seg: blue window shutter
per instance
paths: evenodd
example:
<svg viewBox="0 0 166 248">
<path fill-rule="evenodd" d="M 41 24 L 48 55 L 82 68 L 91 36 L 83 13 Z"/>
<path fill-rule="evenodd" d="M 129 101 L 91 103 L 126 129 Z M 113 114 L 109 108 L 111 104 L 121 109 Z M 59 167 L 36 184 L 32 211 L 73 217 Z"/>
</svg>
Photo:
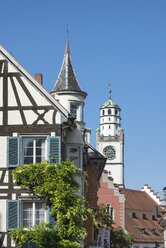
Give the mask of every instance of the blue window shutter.
<svg viewBox="0 0 166 248">
<path fill-rule="evenodd" d="M 7 203 L 7 217 L 6 215 L 7 219 L 6 224 L 7 231 L 11 231 L 11 230 L 19 228 L 19 200 L 8 200 Z"/>
<path fill-rule="evenodd" d="M 8 137 L 7 142 L 7 166 L 10 167 L 17 167 L 19 164 L 19 137 Z"/>
<path fill-rule="evenodd" d="M 60 163 L 61 153 L 61 137 L 59 136 L 50 136 L 48 140 L 49 149 L 48 150 L 48 159 L 50 163 Z"/>
</svg>

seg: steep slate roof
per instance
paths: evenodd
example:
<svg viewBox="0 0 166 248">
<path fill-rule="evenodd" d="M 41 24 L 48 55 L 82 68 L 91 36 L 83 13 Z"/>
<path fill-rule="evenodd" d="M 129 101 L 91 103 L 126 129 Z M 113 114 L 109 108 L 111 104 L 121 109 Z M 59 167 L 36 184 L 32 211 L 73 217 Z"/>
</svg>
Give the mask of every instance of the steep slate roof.
<svg viewBox="0 0 166 248">
<path fill-rule="evenodd" d="M 155 242 L 163 243 L 163 237 L 162 232 L 163 228 L 158 224 L 159 221 L 162 216 L 162 210 L 160 206 L 158 206 L 158 215 L 157 213 L 156 217 L 154 211 L 154 206 L 157 206 L 156 202 L 145 192 L 136 190 L 127 189 L 123 189 L 125 196 L 125 226 L 126 230 L 132 234 L 134 242 L 142 242 L 146 243 Z M 151 215 L 155 216 L 155 218 L 153 220 Z M 135 217 L 131 215 L 133 214 L 131 213 L 135 213 Z M 142 214 L 146 214 L 145 215 L 143 219 Z M 146 231 L 143 234 L 142 231 Z"/>
<path fill-rule="evenodd" d="M 65 52 L 63 61 L 62 65 L 58 78 L 54 87 L 52 91 L 52 92 L 67 91 L 78 91 L 82 92 L 81 88 L 79 84 L 72 65 L 70 53 L 69 44 L 68 40 L 67 38 Z"/>
</svg>

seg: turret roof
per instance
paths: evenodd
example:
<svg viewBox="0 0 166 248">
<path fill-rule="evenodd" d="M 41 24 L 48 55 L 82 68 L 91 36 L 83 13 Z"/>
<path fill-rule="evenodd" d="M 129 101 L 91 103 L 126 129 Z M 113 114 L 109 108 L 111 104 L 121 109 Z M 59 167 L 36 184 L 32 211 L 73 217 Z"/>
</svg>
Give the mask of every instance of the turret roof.
<svg viewBox="0 0 166 248">
<path fill-rule="evenodd" d="M 62 65 L 58 78 L 52 91 L 52 92 L 67 91 L 71 91 L 84 92 L 82 91 L 73 68 L 71 60 L 69 45 L 68 39 L 67 38 L 65 52 L 63 61 Z"/>
<path fill-rule="evenodd" d="M 110 107 L 118 107 L 119 109 L 119 107 L 116 102 L 111 99 L 109 99 L 103 103 L 101 107 L 101 108 Z"/>
</svg>

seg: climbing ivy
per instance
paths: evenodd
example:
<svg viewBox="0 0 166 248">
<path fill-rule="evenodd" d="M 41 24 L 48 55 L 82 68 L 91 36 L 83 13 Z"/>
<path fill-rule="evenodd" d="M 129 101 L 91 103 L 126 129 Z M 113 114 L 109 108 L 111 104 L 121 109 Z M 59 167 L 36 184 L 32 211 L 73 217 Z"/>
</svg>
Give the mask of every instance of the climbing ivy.
<svg viewBox="0 0 166 248">
<path fill-rule="evenodd" d="M 32 227 L 29 232 L 25 230 L 20 228 L 11 232 L 11 237 L 21 246 L 27 239 L 32 240 L 36 243 L 36 248 L 42 247 L 41 248 L 47 247 L 36 242 L 33 237 L 42 233 L 46 236 L 46 232 L 50 236 L 54 232 L 55 237 L 56 247 L 80 247 L 80 240 L 83 240 L 86 236 L 86 232 L 82 221 L 86 219 L 86 215 L 89 210 L 85 207 L 85 200 L 79 190 L 78 179 L 84 180 L 85 175 L 83 171 L 79 169 L 72 163 L 68 160 L 60 162 L 62 164 L 50 164 L 46 161 L 40 163 L 36 163 L 27 165 L 21 165 L 13 170 L 13 174 L 14 178 L 19 186 L 23 189 L 25 189 L 30 192 L 37 196 L 45 202 L 44 207 L 50 207 L 52 217 L 56 219 L 56 224 L 53 229 L 49 231 L 43 224 L 38 227 Z M 47 243 L 48 248 L 52 246 Z M 41 241 L 43 239 L 40 237 Z M 42 230 L 45 229 L 45 232 Z M 32 233 L 32 236 L 29 234 Z"/>
</svg>

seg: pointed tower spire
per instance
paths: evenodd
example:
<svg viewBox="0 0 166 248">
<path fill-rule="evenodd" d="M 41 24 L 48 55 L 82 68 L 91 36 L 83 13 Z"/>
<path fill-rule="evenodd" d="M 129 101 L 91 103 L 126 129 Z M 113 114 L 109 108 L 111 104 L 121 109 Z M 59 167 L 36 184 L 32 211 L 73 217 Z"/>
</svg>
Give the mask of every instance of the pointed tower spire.
<svg viewBox="0 0 166 248">
<path fill-rule="evenodd" d="M 83 92 L 80 86 L 75 73 L 74 70 L 71 59 L 69 46 L 68 37 L 68 25 L 67 27 L 67 39 L 66 44 L 64 57 L 61 69 L 57 80 L 52 91 L 52 93 L 68 91 L 76 92 L 86 97 L 87 93 Z"/>
<path fill-rule="evenodd" d="M 65 54 L 70 54 L 69 44 L 68 39 L 68 24 L 67 27 L 67 31 L 66 29 L 67 35 L 66 46 L 65 50 Z"/>
</svg>

